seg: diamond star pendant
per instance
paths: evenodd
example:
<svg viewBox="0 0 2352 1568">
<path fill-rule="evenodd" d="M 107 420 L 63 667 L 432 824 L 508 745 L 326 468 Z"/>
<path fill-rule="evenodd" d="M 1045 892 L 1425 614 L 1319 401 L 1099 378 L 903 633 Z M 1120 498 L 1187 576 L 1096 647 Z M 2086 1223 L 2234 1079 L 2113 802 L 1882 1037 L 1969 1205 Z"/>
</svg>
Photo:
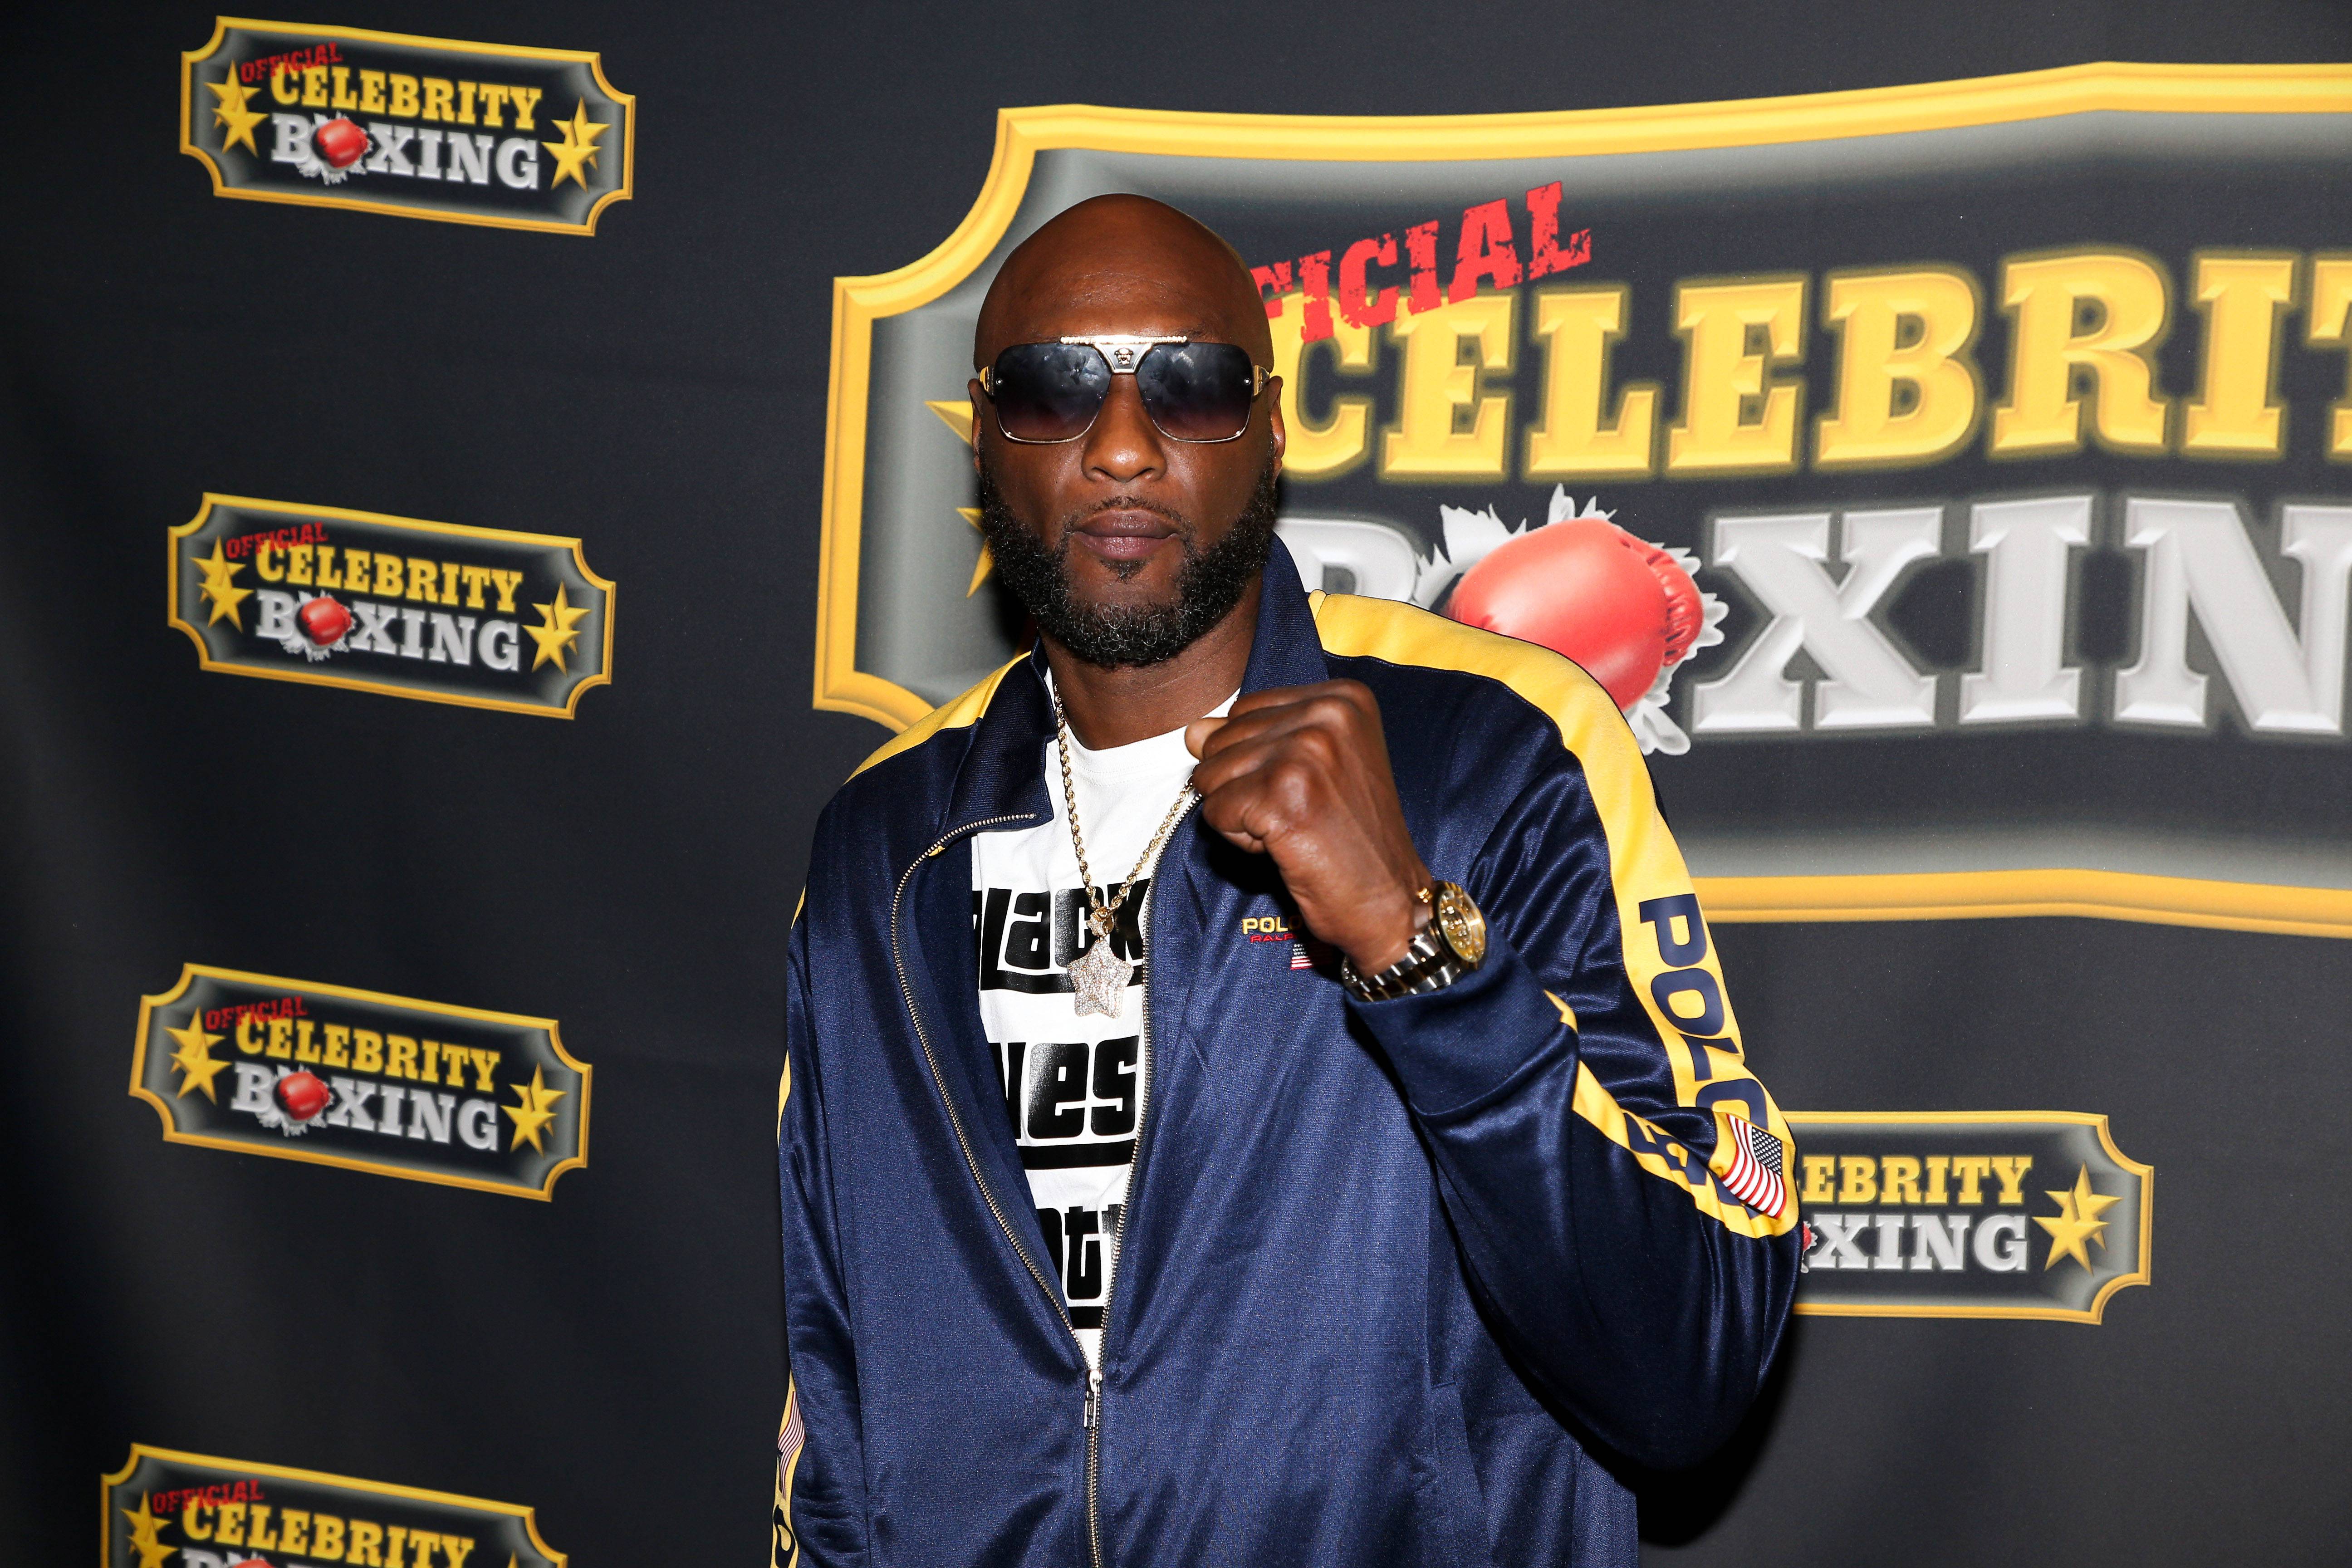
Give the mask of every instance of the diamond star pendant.
<svg viewBox="0 0 2352 1568">
<path fill-rule="evenodd" d="M 1070 964 L 1067 970 L 1075 987 L 1074 1004 L 1076 1016 L 1084 1016 L 1091 1013 L 1116 1018 L 1120 1011 L 1124 993 L 1136 965 L 1118 958 L 1112 952 L 1109 938 L 1099 935 L 1091 946 Z"/>
</svg>

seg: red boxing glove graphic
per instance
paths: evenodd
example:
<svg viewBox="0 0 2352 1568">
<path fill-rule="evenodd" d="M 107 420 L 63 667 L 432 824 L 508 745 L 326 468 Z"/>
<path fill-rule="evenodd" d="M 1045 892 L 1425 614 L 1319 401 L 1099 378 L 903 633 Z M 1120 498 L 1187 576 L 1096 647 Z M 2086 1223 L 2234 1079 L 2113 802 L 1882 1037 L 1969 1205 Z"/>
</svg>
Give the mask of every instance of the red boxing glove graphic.
<svg viewBox="0 0 2352 1568">
<path fill-rule="evenodd" d="M 317 1076 L 308 1071 L 297 1071 L 279 1080 L 275 1087 L 274 1095 L 279 1108 L 288 1117 L 298 1122 L 307 1122 L 327 1108 L 331 1099 L 331 1091 Z"/>
<path fill-rule="evenodd" d="M 1706 625 L 1701 593 L 1686 571 L 1664 551 L 1599 518 L 1570 518 L 1513 536 L 1470 566 L 1455 585 L 1445 613 L 1460 622 L 1538 644 L 1571 658 L 1599 680 L 1621 710 L 1628 710 L 1649 690 L 1661 669 L 1686 655 Z"/>
<path fill-rule="evenodd" d="M 331 168 L 339 171 L 350 168 L 366 153 L 369 142 L 367 133 L 347 118 L 339 117 L 318 128 L 313 136 L 314 148 L 321 160 Z"/>
<path fill-rule="evenodd" d="M 322 595 L 305 602 L 298 612 L 296 618 L 304 635 L 314 644 L 321 647 L 331 647 L 345 635 L 352 624 L 352 617 L 349 610 L 333 598 Z"/>
</svg>

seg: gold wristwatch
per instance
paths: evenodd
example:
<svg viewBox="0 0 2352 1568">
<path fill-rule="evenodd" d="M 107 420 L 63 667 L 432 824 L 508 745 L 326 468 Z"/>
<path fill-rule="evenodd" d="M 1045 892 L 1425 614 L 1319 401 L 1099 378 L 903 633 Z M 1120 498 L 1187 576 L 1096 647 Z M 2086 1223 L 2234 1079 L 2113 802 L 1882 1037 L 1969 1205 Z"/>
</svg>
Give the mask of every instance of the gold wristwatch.
<svg viewBox="0 0 2352 1568">
<path fill-rule="evenodd" d="M 1486 953 L 1486 931 L 1485 917 L 1460 885 L 1440 880 L 1416 893 L 1415 898 L 1432 910 L 1433 918 L 1415 935 L 1401 960 L 1371 975 L 1363 974 L 1343 954 L 1340 968 L 1342 982 L 1359 1000 L 1371 1002 L 1436 991 L 1478 967 Z"/>
</svg>

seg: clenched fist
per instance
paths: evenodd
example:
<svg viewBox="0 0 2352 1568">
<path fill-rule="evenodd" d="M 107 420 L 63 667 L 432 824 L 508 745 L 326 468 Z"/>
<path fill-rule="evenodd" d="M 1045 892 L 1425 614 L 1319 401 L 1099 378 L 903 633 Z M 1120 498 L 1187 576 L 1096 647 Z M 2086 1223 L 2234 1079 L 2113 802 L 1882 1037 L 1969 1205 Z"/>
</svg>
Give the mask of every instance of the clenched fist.
<svg viewBox="0 0 2352 1568">
<path fill-rule="evenodd" d="M 1192 774 L 1204 820 L 1235 846 L 1273 858 L 1307 929 L 1347 953 L 1362 973 L 1371 974 L 1399 961 L 1430 913 L 1416 895 L 1433 880 L 1410 837 L 1391 770 L 1376 698 L 1361 682 L 1341 680 L 1249 693 L 1236 700 L 1228 717 L 1197 719 L 1184 731 L 1187 746 L 1200 761 Z"/>
</svg>

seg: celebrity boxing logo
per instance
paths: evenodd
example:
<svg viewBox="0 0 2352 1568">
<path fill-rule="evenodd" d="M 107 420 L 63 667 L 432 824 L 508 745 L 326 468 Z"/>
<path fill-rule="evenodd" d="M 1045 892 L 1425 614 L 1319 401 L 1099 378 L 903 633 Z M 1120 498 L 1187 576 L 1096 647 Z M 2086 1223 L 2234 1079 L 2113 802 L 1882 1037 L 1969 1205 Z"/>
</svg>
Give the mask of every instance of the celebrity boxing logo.
<svg viewBox="0 0 2352 1568">
<path fill-rule="evenodd" d="M 346 687 L 421 699 L 570 718 L 585 690 L 610 681 L 613 583 L 589 571 L 577 539 L 452 525 L 370 513 L 207 494 L 196 518 L 170 531 L 169 621 L 195 640 L 205 669 Z"/>
<path fill-rule="evenodd" d="M 2352 127 L 2351 67 L 2280 73 L 2095 65 L 2012 78 L 1763 101 L 1532 115 L 1352 119 L 1055 109 L 1006 111 L 989 182 L 962 226 L 906 268 L 836 281 L 833 416 L 817 611 L 816 703 L 903 727 L 1006 662 L 1024 635 L 978 528 L 967 344 L 992 269 L 1057 210 L 1108 191 L 1160 195 L 1223 234 L 1255 266 L 1286 437 L 1279 532 L 1308 590 L 1398 599 L 1558 650 L 1592 672 L 1624 710 L 1674 805 L 1678 843 L 1717 919 L 2097 915 L 2306 934 L 2352 935 L 2352 795 L 2338 785 L 2352 721 L 2352 515 L 2340 478 L 2352 455 L 2352 257 L 2323 218 L 2258 196 L 2167 139 L 2160 115 L 2188 111 L 2248 157 L 2318 189 L 2336 170 L 2290 126 Z M 2247 815 L 2249 794 L 2296 802 L 2295 812 Z"/>
<path fill-rule="evenodd" d="M 1804 1269 L 1795 1310 L 1826 1315 L 2041 1318 L 2097 1324 L 2116 1292 L 2151 1279 L 2153 1171 L 2118 1151 L 2103 1116 L 2066 1112 L 1789 1113 L 1786 1118 L 1801 1143 L 1792 1176 L 1804 1218 Z"/>
<path fill-rule="evenodd" d="M 157 1110 L 166 1141 L 332 1164 L 385 1174 L 546 1199 L 562 1173 L 586 1164 L 591 1069 L 563 1048 L 555 1021 L 442 1005 L 340 987 L 186 963 L 178 983 L 163 994 L 142 997 L 130 1092 Z"/>
<path fill-rule="evenodd" d="M 633 194 L 635 100 L 606 83 L 595 53 L 507 47 L 362 30 L 220 18 L 211 40 L 183 57 L 182 151 L 205 163 L 218 195 L 349 207 L 450 221 L 592 235 L 603 208 Z"/>
<path fill-rule="evenodd" d="M 562 1568 L 568 1558 L 541 1541 L 530 1507 L 310 1471 L 152 1447 L 135 1444 L 122 1470 L 100 1478 L 104 1527 L 101 1568 L 307 1568 L 312 1564 L 351 1564 L 357 1568 Z"/>
</svg>

